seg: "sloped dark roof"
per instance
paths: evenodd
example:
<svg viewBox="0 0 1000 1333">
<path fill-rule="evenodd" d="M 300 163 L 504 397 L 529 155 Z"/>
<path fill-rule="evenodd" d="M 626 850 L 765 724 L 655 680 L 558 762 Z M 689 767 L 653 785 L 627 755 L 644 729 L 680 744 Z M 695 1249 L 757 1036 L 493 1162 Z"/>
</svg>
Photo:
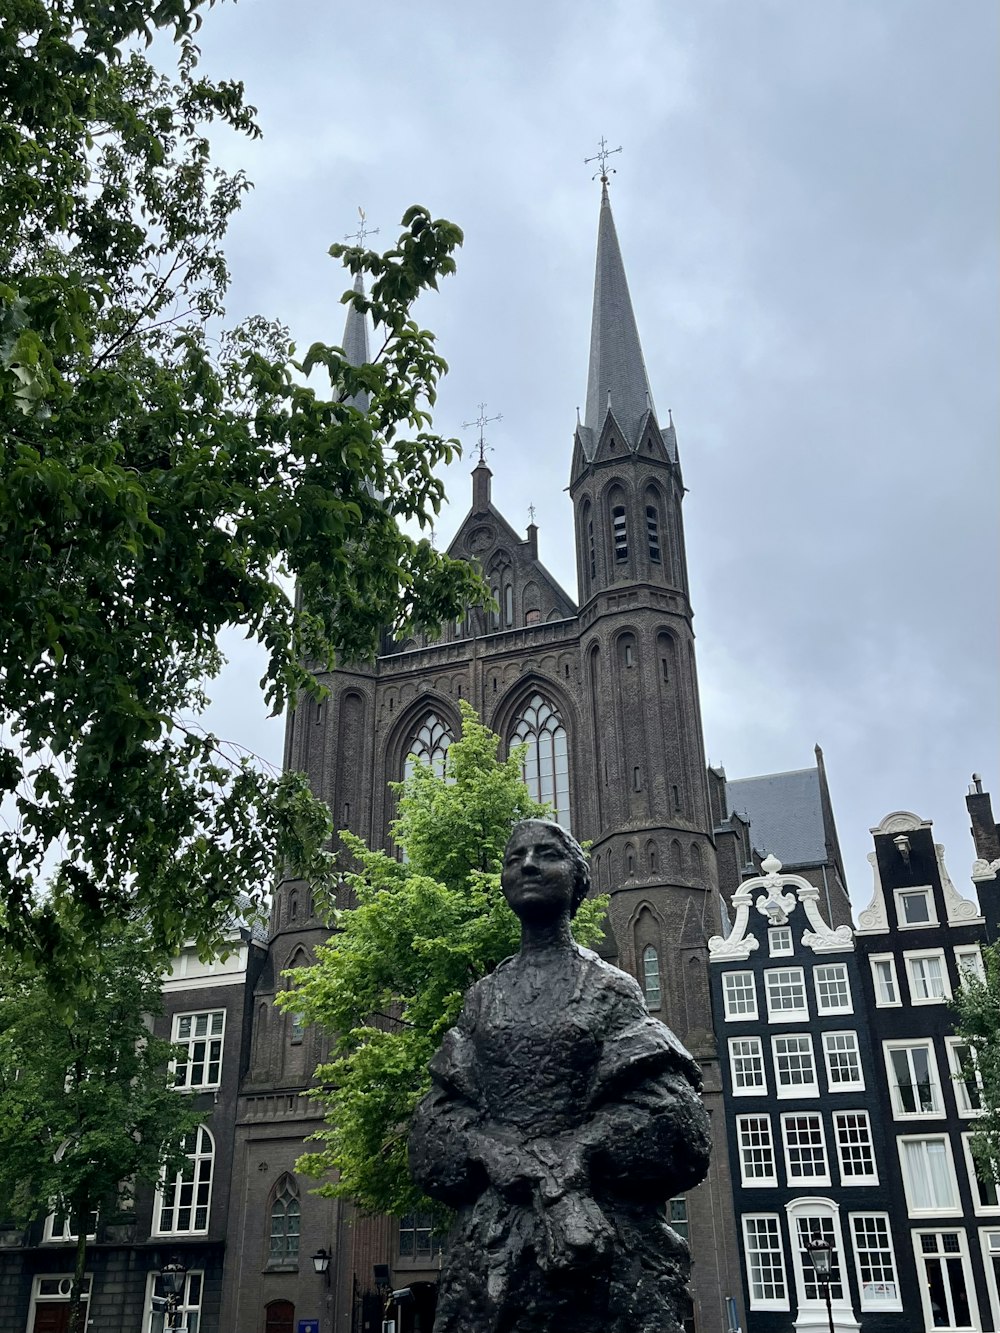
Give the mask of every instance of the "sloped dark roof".
<svg viewBox="0 0 1000 1333">
<path fill-rule="evenodd" d="M 726 781 L 727 812 L 739 814 L 750 821 L 750 835 L 753 848 L 762 855 L 773 854 L 786 866 L 817 864 L 827 861 L 827 853 L 818 767 Z"/>
</svg>

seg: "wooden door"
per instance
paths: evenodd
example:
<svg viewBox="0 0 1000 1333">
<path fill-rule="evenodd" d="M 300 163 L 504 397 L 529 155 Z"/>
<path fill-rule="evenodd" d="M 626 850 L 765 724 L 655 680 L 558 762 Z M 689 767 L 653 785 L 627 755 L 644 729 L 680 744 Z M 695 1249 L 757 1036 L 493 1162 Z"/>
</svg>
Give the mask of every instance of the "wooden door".
<svg viewBox="0 0 1000 1333">
<path fill-rule="evenodd" d="M 277 1300 L 269 1303 L 265 1308 L 265 1333 L 294 1333 L 295 1308 L 293 1303 L 283 1300 Z"/>
<path fill-rule="evenodd" d="M 70 1302 L 48 1302 L 36 1305 L 33 1333 L 68 1333 L 70 1310 Z"/>
</svg>

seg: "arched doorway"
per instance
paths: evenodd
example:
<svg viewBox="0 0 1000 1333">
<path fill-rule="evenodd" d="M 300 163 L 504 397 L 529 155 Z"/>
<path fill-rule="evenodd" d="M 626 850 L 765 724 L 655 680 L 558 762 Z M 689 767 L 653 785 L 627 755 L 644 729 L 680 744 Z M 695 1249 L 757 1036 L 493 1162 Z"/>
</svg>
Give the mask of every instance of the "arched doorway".
<svg viewBox="0 0 1000 1333">
<path fill-rule="evenodd" d="M 268 1303 L 265 1309 L 265 1333 L 294 1333 L 295 1309 L 293 1302 L 285 1300 L 276 1300 Z"/>
</svg>

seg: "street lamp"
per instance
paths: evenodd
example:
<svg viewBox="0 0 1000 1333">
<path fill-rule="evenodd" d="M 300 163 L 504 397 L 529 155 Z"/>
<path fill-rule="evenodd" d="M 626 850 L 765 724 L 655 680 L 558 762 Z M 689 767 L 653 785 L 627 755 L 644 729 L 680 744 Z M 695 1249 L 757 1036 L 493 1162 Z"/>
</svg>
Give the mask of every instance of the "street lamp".
<svg viewBox="0 0 1000 1333">
<path fill-rule="evenodd" d="M 187 1270 L 183 1262 L 177 1256 L 163 1265 L 160 1271 L 161 1282 L 166 1299 L 167 1328 L 177 1328 L 176 1316 L 185 1285 Z"/>
<path fill-rule="evenodd" d="M 330 1284 L 329 1270 L 330 1266 L 330 1256 L 324 1248 L 320 1248 L 316 1253 L 311 1256 L 315 1272 L 325 1277 L 325 1284 L 328 1288 Z"/>
<path fill-rule="evenodd" d="M 820 1235 L 814 1235 L 803 1244 L 815 1271 L 817 1280 L 822 1288 L 827 1309 L 829 1333 L 835 1333 L 832 1312 L 830 1289 L 832 1274 L 833 1247 L 830 1241 Z"/>
</svg>

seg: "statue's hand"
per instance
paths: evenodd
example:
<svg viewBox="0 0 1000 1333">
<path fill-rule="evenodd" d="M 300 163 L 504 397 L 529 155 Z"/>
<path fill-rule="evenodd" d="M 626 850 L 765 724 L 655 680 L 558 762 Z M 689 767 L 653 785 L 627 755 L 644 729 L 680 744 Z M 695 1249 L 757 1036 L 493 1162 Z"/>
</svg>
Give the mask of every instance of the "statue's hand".
<svg viewBox="0 0 1000 1333">
<path fill-rule="evenodd" d="M 490 1182 L 504 1198 L 511 1202 L 527 1202 L 544 1175 L 543 1167 L 519 1146 L 492 1136 L 484 1136 L 477 1146 L 475 1156 L 483 1167 Z"/>
<path fill-rule="evenodd" d="M 550 1206 L 543 1207 L 546 1242 L 545 1253 L 540 1258 L 541 1267 L 548 1270 L 562 1270 L 592 1267 L 607 1260 L 613 1249 L 614 1231 L 598 1204 L 588 1195 L 577 1191 L 566 1194 Z"/>
</svg>

